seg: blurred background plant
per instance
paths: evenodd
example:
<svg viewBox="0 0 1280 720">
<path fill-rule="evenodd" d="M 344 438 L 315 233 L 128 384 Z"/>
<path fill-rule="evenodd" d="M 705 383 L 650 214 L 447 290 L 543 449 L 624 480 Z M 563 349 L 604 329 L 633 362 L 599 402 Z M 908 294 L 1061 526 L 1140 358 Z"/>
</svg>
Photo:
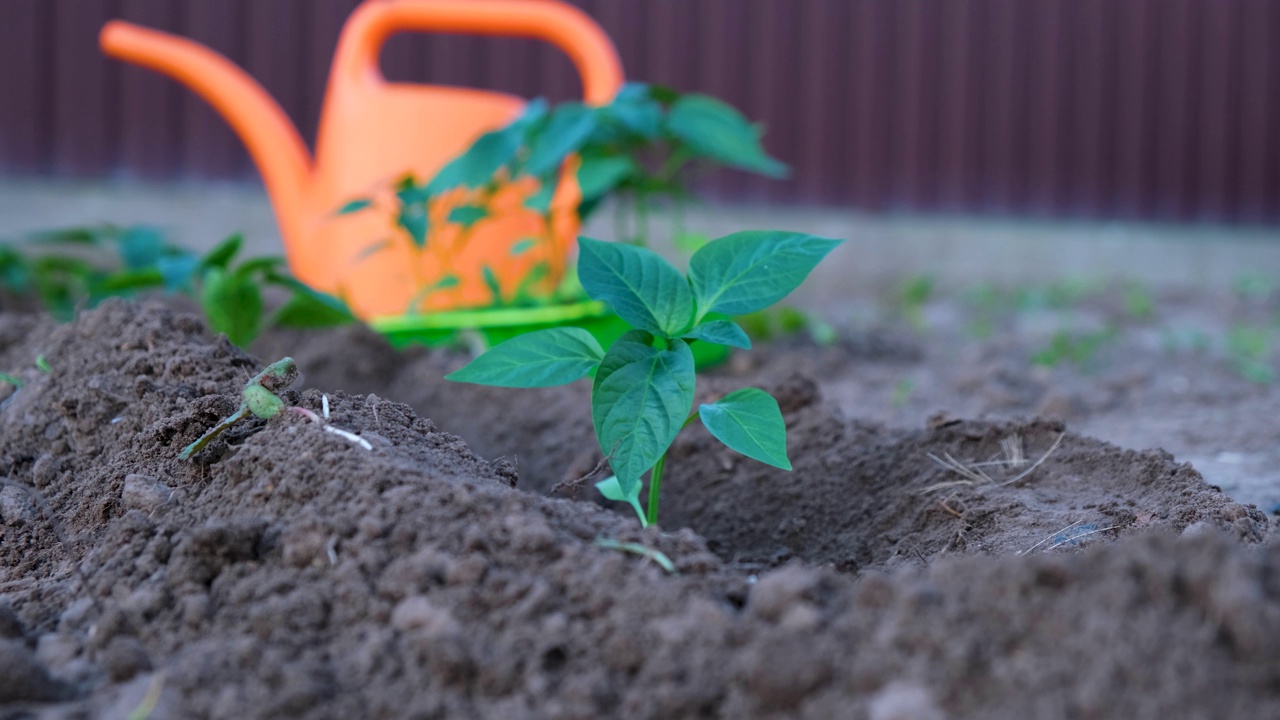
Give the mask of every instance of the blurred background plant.
<svg viewBox="0 0 1280 720">
<path fill-rule="evenodd" d="M 35 306 L 64 321 L 110 297 L 126 297 L 153 292 L 186 295 L 198 303 L 212 331 L 225 333 L 233 343 L 244 348 L 263 330 L 271 326 L 300 327 L 326 327 L 355 321 L 341 301 L 306 287 L 288 274 L 282 257 L 238 258 L 244 241 L 240 235 L 231 236 L 202 256 L 172 244 L 161 230 L 149 226 L 119 227 L 103 225 L 39 232 L 22 239 L 0 243 L 0 290 L 6 306 Z M 281 297 L 269 314 L 263 290 L 274 289 Z"/>
</svg>

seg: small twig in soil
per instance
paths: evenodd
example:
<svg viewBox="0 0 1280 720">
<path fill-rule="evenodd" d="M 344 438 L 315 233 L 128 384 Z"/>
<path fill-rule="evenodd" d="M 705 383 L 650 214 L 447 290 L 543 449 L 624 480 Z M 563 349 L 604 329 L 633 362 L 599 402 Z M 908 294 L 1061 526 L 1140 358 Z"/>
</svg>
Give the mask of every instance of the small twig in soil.
<svg viewBox="0 0 1280 720">
<path fill-rule="evenodd" d="M 612 549 L 639 555 L 647 558 L 655 563 L 669 574 L 678 574 L 674 563 L 662 552 L 638 543 L 626 542 L 605 538 L 599 538 L 594 542 L 599 548 Z"/>
<path fill-rule="evenodd" d="M 966 465 L 945 452 L 941 458 L 931 453 L 926 456 L 942 467 L 960 475 L 966 479 L 933 484 L 923 489 L 924 494 L 951 487 L 977 485 L 989 485 L 1001 487 L 1017 483 L 1025 478 L 1047 460 L 1060 445 L 1066 433 L 1061 433 L 1049 448 L 1032 464 L 1014 477 L 998 482 L 980 468 L 986 465 L 999 465 L 1007 467 L 1018 467 L 1025 465 L 1027 461 L 1021 450 L 1021 440 L 1016 435 L 1001 441 L 1006 456 L 1004 460 L 992 462 Z"/>
<path fill-rule="evenodd" d="M 551 489 L 547 491 L 546 496 L 552 496 L 557 494 L 564 490 L 577 490 L 584 483 L 597 474 L 604 470 L 612 457 L 617 447 L 616 443 L 612 451 L 604 458 L 597 463 L 593 468 L 583 475 L 575 479 L 569 480 L 563 480 L 553 485 Z"/>
<path fill-rule="evenodd" d="M 572 490 L 576 491 L 584 483 L 604 469 L 608 461 L 606 458 L 597 463 L 594 467 L 582 476 L 572 479 L 559 481 L 547 491 L 546 496 L 551 496 L 556 495 L 566 490 Z"/>
<path fill-rule="evenodd" d="M 1081 538 L 1094 534 L 1110 530 L 1115 530 L 1120 526 L 1109 526 L 1107 527 L 1094 529 L 1079 533 L 1066 537 L 1050 546 L 1045 548 L 1045 552 L 1056 548 L 1066 544 L 1072 544 L 1077 542 Z"/>
<path fill-rule="evenodd" d="M 939 503 L 944 510 L 953 516 L 958 519 L 963 519 L 962 513 L 956 510 L 949 505 L 946 500 L 939 499 Z"/>
<path fill-rule="evenodd" d="M 1065 436 L 1065 433 L 1061 433 L 1050 447 L 1037 461 L 1027 468 L 1021 473 L 1014 477 L 1001 483 L 1001 485 L 1007 485 L 1014 484 L 1023 479 L 1043 463 L 1059 446 Z"/>
<path fill-rule="evenodd" d="M 1005 456 L 1005 464 L 1010 467 L 1017 468 L 1024 467 L 1028 461 L 1024 453 L 1021 435 L 1015 434 L 1001 440 L 1000 444 Z"/>
<path fill-rule="evenodd" d="M 1079 520 L 1061 529 L 1050 534 L 1031 547 L 1017 553 L 1020 556 L 1028 554 L 1032 552 L 1043 544 L 1060 535 L 1076 527 L 1084 522 L 1084 520 Z"/>
</svg>

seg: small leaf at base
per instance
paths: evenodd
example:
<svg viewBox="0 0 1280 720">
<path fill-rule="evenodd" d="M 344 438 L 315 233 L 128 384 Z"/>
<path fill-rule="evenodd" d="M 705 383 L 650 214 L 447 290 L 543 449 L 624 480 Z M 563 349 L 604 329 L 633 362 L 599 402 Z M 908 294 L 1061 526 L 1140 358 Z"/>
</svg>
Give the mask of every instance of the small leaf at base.
<svg viewBox="0 0 1280 720">
<path fill-rule="evenodd" d="M 648 526 L 647 517 L 639 501 L 640 486 L 637 484 L 632 487 L 631 492 L 625 494 L 615 474 L 595 484 L 596 487 L 606 499 L 617 502 L 627 502 L 636 512 L 643 528 Z"/>
</svg>

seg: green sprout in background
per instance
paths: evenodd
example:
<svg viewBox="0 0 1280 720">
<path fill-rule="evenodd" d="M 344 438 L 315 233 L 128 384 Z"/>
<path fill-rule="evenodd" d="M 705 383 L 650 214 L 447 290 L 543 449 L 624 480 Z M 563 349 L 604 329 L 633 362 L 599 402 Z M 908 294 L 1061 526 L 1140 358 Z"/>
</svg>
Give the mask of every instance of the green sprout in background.
<svg viewBox="0 0 1280 720">
<path fill-rule="evenodd" d="M 34 297 L 46 311 L 59 320 L 70 321 L 81 308 L 92 307 L 109 297 L 129 297 L 148 290 L 185 294 L 197 300 L 212 331 L 226 334 L 231 342 L 245 348 L 266 326 L 307 327 L 329 327 L 355 320 L 341 301 L 307 287 L 286 273 L 284 259 L 273 257 L 254 258 L 236 262 L 244 241 L 240 235 L 231 236 L 201 257 L 170 244 L 159 230 L 143 226 L 123 228 L 108 226 L 77 228 L 38 233 L 21 243 L 0 244 L 0 292 L 17 298 Z M 287 293 L 287 300 L 270 315 L 266 314 L 263 289 L 270 286 Z M 104 258 L 102 250 L 115 250 Z"/>
<path fill-rule="evenodd" d="M 657 523 L 660 486 L 668 451 L 680 430 L 698 419 L 716 439 L 743 455 L 782 469 L 792 469 L 786 453 L 785 424 L 776 401 L 762 389 L 743 388 L 693 410 L 696 375 L 691 343 L 702 342 L 749 349 L 750 341 L 743 329 L 728 317 L 761 311 L 787 296 L 840 241 L 795 233 L 759 231 L 736 233 L 708 243 L 691 257 L 687 278 L 651 249 L 581 238 L 578 277 L 588 296 L 608 303 L 632 328 L 605 350 L 591 334 L 579 328 L 554 328 L 532 332 L 498 344 L 446 378 L 454 381 L 513 388 L 533 388 L 568 384 L 594 372 L 591 409 L 597 440 L 615 475 L 597 485 L 607 497 L 628 502 L 641 516 L 642 524 Z M 649 473 L 648 509 L 641 514 L 639 496 L 644 474 Z"/>
</svg>

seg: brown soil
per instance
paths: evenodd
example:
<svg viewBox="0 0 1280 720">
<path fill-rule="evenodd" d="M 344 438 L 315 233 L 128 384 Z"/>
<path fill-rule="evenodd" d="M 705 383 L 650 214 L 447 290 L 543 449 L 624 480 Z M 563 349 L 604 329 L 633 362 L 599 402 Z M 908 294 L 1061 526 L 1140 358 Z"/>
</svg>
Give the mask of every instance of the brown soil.
<svg viewBox="0 0 1280 720">
<path fill-rule="evenodd" d="M 775 391 L 785 411 L 795 472 L 784 474 L 736 457 L 695 430 L 678 440 L 663 490 L 664 529 L 640 530 L 633 516 L 598 506 L 588 485 L 573 499 L 546 496 L 553 485 L 585 475 L 600 459 L 585 420 L 585 387 L 513 392 L 448 384 L 440 376 L 463 359 L 445 352 L 395 353 L 364 330 L 279 335 L 259 347 L 266 362 L 291 353 L 307 375 L 286 400 L 318 412 L 326 391 L 334 425 L 360 434 L 374 449 L 364 449 L 293 414 L 241 424 L 188 463 L 175 459 L 179 450 L 236 406 L 239 388 L 263 363 L 206 334 L 197 319 L 159 306 L 110 302 L 65 327 L 17 314 L 0 315 L 0 368 L 26 382 L 0 403 L 0 717 L 123 717 L 154 700 L 151 717 L 854 718 L 1262 718 L 1280 715 L 1280 559 L 1261 511 L 1234 501 L 1164 451 L 1130 451 L 1076 434 L 1057 419 L 919 419 L 905 430 L 850 412 L 838 369 L 869 364 L 912 366 L 920 347 L 864 332 L 831 349 L 781 343 L 708 379 L 707 395 L 749 383 Z M 679 573 L 669 575 L 644 557 L 598 546 L 600 537 L 638 543 L 670 556 Z M 970 465 L 1018 455 L 1028 462 L 984 465 L 991 481 L 970 483 L 929 455 Z M 32 367 L 42 354 L 53 373 Z"/>
</svg>

